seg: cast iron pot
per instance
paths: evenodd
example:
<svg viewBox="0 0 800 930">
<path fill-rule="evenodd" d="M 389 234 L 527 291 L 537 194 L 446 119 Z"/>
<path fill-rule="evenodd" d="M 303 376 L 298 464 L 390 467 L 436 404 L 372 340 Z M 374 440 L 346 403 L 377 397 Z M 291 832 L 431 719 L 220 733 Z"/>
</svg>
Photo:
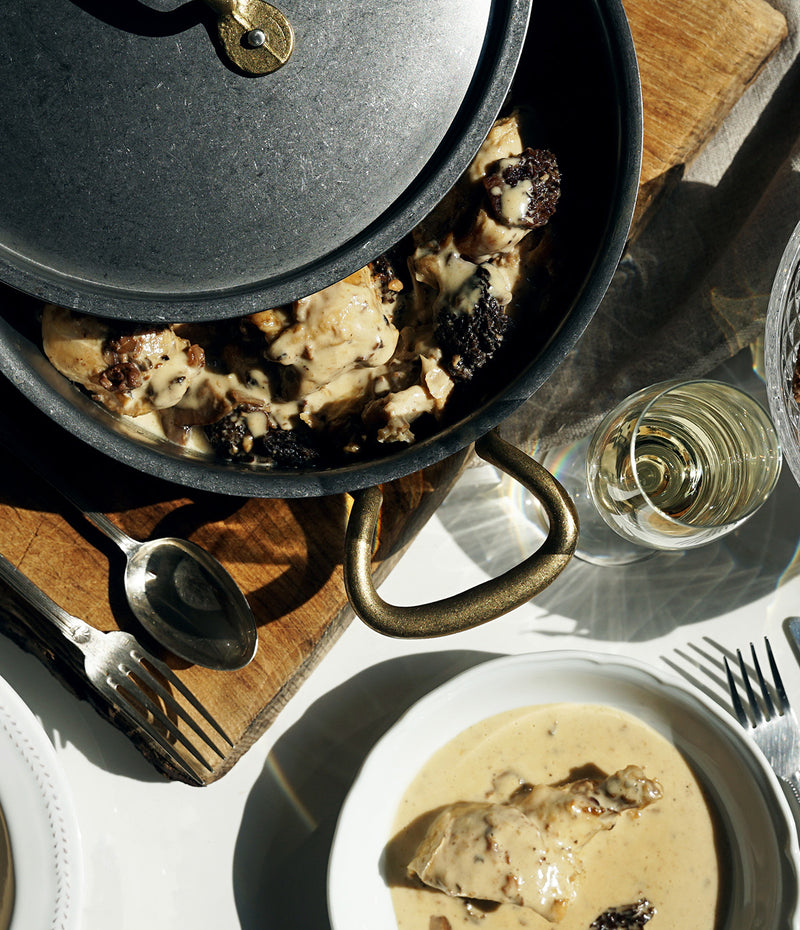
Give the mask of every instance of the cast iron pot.
<svg viewBox="0 0 800 930">
<path fill-rule="evenodd" d="M 355 498 L 346 536 L 345 579 L 353 610 L 381 633 L 404 636 L 436 636 L 477 625 L 520 606 L 549 584 L 569 562 L 577 541 L 577 521 L 571 501 L 555 479 L 532 460 L 499 439 L 494 429 L 544 383 L 578 340 L 599 305 L 624 250 L 637 195 L 642 146 L 642 115 L 637 63 L 627 20 L 620 0 L 574 0 L 569 4 L 536 2 L 511 97 L 533 107 L 542 135 L 534 144 L 552 149 L 559 159 L 563 181 L 558 217 L 564 237 L 560 246 L 564 257 L 549 310 L 542 318 L 538 336 L 515 368 L 509 368 L 493 393 L 455 421 L 401 451 L 340 468 L 288 472 L 213 461 L 158 440 L 97 405 L 50 366 L 33 337 L 0 318 L 0 370 L 43 411 L 90 445 L 134 468 L 181 485 L 231 495 L 287 499 L 349 492 Z M 420 607 L 398 608 L 381 601 L 373 587 L 370 569 L 374 533 L 381 502 L 380 484 L 414 473 L 475 443 L 476 453 L 517 477 L 543 504 L 552 525 L 547 539 L 538 551 L 512 571 L 465 594 Z"/>
</svg>

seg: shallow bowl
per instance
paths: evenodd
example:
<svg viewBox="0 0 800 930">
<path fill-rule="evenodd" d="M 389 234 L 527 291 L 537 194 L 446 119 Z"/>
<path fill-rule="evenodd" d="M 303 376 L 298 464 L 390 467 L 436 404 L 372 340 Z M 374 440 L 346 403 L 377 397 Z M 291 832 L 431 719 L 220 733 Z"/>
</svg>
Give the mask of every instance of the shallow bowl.
<svg viewBox="0 0 800 930">
<path fill-rule="evenodd" d="M 396 925 L 390 893 L 382 867 L 383 852 L 390 835 L 397 805 L 413 777 L 434 752 L 472 724 L 516 707 L 563 702 L 601 704 L 633 714 L 672 742 L 680 750 L 707 792 L 728 847 L 727 901 L 721 930 L 740 930 L 744 927 L 777 930 L 798 926 L 798 873 L 800 850 L 787 802 L 769 765 L 733 719 L 681 679 L 629 658 L 568 651 L 510 656 L 492 660 L 461 674 L 421 699 L 388 731 L 369 754 L 343 806 L 333 842 L 328 875 L 329 914 L 333 930 L 392 930 Z"/>
</svg>

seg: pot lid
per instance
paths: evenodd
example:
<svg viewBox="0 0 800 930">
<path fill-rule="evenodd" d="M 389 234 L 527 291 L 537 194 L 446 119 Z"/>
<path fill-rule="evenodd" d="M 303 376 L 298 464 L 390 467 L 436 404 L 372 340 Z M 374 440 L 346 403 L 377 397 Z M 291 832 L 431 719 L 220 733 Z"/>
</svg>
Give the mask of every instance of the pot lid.
<svg viewBox="0 0 800 930">
<path fill-rule="evenodd" d="M 531 0 L 359 0 L 329 5 L 310 0 L 192 0 L 7 0 L 0 42 L 0 79 L 5 97 L 0 120 L 0 159 L 4 176 L 0 215 L 0 280 L 25 292 L 90 313 L 121 318 L 170 321 L 220 319 L 283 303 L 317 290 L 359 268 L 402 237 L 431 210 L 467 166 L 504 102 L 525 37 Z"/>
</svg>

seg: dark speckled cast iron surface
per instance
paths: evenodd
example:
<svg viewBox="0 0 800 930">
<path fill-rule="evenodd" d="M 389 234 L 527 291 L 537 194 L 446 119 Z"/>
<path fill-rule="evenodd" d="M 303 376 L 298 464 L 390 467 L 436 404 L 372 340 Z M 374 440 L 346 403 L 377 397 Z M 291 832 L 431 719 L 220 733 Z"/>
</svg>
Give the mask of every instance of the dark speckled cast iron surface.
<svg viewBox="0 0 800 930">
<path fill-rule="evenodd" d="M 33 392 L 38 410 L 0 378 L 0 412 L 15 417 L 19 437 L 64 468 L 64 477 L 79 483 L 94 508 L 108 513 L 127 531 L 142 538 L 161 533 L 188 536 L 217 555 L 242 585 L 258 618 L 261 644 L 254 664 L 237 673 L 222 673 L 176 664 L 178 675 L 197 692 L 235 740 L 235 747 L 208 778 L 220 777 L 271 722 L 353 616 L 346 604 L 341 568 L 347 497 L 335 495 L 307 500 L 268 499 L 265 495 L 242 497 L 227 495 L 188 490 L 114 461 L 88 446 L 86 425 L 103 416 L 97 407 L 80 407 L 30 339 L 5 322 L 0 329 L 1 366 L 13 383 Z M 0 458 L 0 550 L 68 609 L 102 629 L 133 628 L 119 585 L 114 583 L 121 555 L 114 546 L 31 477 L 10 454 Z M 754 28 L 751 0 L 710 6 L 696 0 L 627 0 L 651 107 L 645 110 L 645 137 L 650 152 L 665 154 L 665 162 L 674 165 L 673 152 L 683 159 L 703 143 L 719 122 L 721 94 L 702 98 L 707 108 L 686 105 L 686 85 L 669 80 L 670 49 L 664 45 L 664 33 L 695 42 L 688 55 L 713 45 L 721 17 L 737 26 L 738 50 L 757 52 L 728 59 L 748 65 L 713 76 L 731 100 L 753 74 L 753 58 L 763 59 L 780 39 L 773 29 Z M 465 457 L 459 454 L 387 486 L 381 526 L 381 546 L 376 555 L 376 571 L 384 575 L 398 551 L 413 538 L 455 481 Z M 54 639 L 31 612 L 0 591 L 2 629 L 35 655 L 69 688 L 124 730 L 124 724 L 86 681 L 73 653 Z M 536 90 L 558 112 L 561 95 L 557 79 L 540 84 L 540 61 L 534 53 L 524 75 L 528 94 Z M 579 20 L 588 31 L 594 20 L 578 15 L 597 8 L 587 0 L 549 6 L 568 11 L 572 40 Z M 584 163 L 586 175 L 600 170 L 594 151 L 583 144 L 570 155 L 572 174 Z M 575 61 L 542 30 L 538 40 L 564 60 L 554 74 L 563 78 Z M 133 741 L 162 771 L 165 763 L 141 734 L 127 733 Z M 574 140 L 593 125 L 594 114 L 577 124 L 573 108 L 561 121 L 573 124 Z M 113 430 L 97 425 L 98 435 L 108 435 L 107 451 L 114 452 Z M 647 122 L 654 104 L 664 108 L 663 119 Z M 584 93 L 592 96 L 600 83 L 596 72 Z M 622 149 L 613 146 L 607 159 L 614 164 Z M 619 213 L 609 212 L 606 221 L 613 228 Z M 598 261 L 611 261 L 607 251 L 600 250 Z M 573 283 L 579 294 L 585 286 L 582 279 Z M 15 295 L 5 293 L 6 310 Z M 598 122 L 609 114 L 597 112 Z"/>
<path fill-rule="evenodd" d="M 5 0 L 0 41 L 0 86 L 4 87 L 0 126 L 0 158 L 5 189 L 0 204 L 0 280 L 67 306 L 109 316 L 167 321 L 221 319 L 305 296 L 362 267 L 410 230 L 436 203 L 466 167 L 503 103 L 523 44 L 532 0 L 352 0 L 346 3 L 288 0 L 277 4 L 294 28 L 294 50 L 286 64 L 274 73 L 255 77 L 236 71 L 217 42 L 215 12 L 199 0 L 180 5 L 126 0 Z"/>
</svg>

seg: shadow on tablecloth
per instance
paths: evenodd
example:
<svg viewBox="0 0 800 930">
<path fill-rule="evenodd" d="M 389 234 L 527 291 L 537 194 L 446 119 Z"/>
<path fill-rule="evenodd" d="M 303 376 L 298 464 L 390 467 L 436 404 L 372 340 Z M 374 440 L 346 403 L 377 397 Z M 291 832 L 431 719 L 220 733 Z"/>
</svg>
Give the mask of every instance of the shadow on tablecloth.
<svg viewBox="0 0 800 930">
<path fill-rule="evenodd" d="M 774 2 L 788 20 L 790 35 L 685 174 L 684 178 L 663 200 L 645 228 L 627 250 L 604 300 L 575 348 L 537 393 L 502 425 L 503 436 L 525 450 L 556 448 L 590 432 L 601 416 L 634 390 L 664 379 L 702 376 L 747 346 L 762 333 L 770 290 L 782 253 L 800 215 L 800 65 L 798 58 L 800 7 L 789 0 Z"/>
<path fill-rule="evenodd" d="M 467 669 L 496 656 L 478 651 L 440 651 L 391 659 L 364 670 L 313 704 L 296 724 L 279 738 L 246 802 L 233 860 L 233 889 L 242 930 L 329 930 L 326 885 L 328 861 L 335 827 L 343 802 L 360 768 L 375 743 L 413 703 L 434 688 Z"/>
</svg>

